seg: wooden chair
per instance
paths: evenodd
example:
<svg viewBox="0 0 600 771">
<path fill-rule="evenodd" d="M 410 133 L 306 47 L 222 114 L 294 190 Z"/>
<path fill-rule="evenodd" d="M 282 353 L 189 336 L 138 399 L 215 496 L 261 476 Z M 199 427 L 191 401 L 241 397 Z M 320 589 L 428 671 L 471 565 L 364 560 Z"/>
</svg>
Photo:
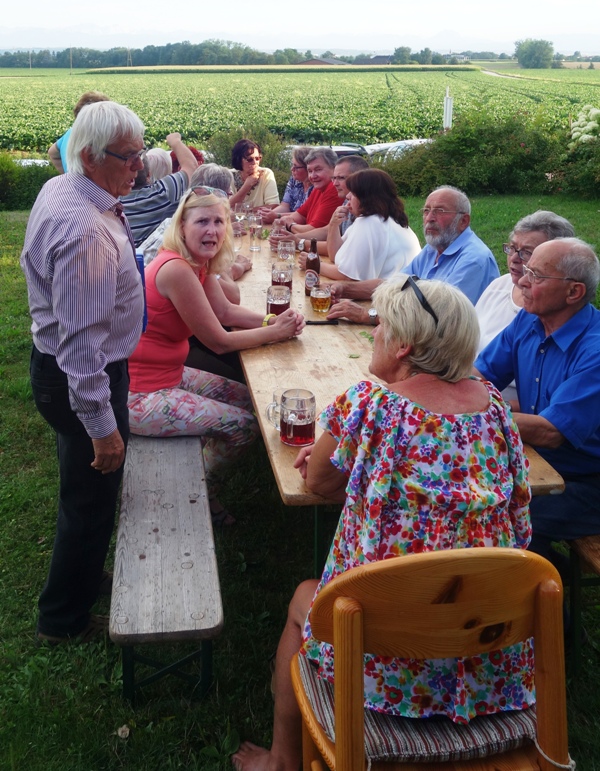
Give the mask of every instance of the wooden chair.
<svg viewBox="0 0 600 771">
<path fill-rule="evenodd" d="M 562 585 L 556 569 L 539 555 L 515 549 L 468 548 L 400 557 L 362 566 L 337 577 L 322 589 L 310 613 L 314 638 L 335 645 L 335 683 L 332 696 L 335 704 L 335 744 L 315 717 L 301 669 L 314 667 L 299 655 L 292 660 L 292 680 L 303 720 L 303 770 L 325 769 L 323 757 L 330 768 L 339 771 L 362 771 L 366 768 L 429 771 L 521 771 L 572 767 L 568 752 L 562 616 Z M 535 679 L 537 698 L 537 739 L 533 709 L 474 719 L 468 726 L 515 717 L 533 721 L 530 739 L 521 747 L 483 758 L 440 762 L 382 762 L 365 758 L 365 721 L 378 714 L 364 709 L 363 676 L 363 652 L 395 657 L 432 658 L 467 656 L 512 645 L 533 635 L 535 639 Z M 411 730 L 417 723 L 421 732 L 447 724 L 455 730 L 452 721 L 441 718 L 418 720 L 384 717 Z M 456 726 L 459 733 L 468 727 Z"/>
</svg>

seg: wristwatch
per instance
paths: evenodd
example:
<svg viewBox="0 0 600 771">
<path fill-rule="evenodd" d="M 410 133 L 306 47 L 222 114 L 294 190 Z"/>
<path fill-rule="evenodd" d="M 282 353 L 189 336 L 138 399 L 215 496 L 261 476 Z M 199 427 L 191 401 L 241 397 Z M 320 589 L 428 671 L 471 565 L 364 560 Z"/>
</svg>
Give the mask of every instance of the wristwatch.
<svg viewBox="0 0 600 771">
<path fill-rule="evenodd" d="M 298 242 L 298 251 L 302 252 L 303 251 L 305 250 L 305 244 L 306 240 L 305 238 L 301 238 Z"/>
<path fill-rule="evenodd" d="M 374 325 L 377 325 L 378 321 L 378 314 L 375 308 L 371 307 L 368 311 L 368 315 L 370 323 Z"/>
</svg>

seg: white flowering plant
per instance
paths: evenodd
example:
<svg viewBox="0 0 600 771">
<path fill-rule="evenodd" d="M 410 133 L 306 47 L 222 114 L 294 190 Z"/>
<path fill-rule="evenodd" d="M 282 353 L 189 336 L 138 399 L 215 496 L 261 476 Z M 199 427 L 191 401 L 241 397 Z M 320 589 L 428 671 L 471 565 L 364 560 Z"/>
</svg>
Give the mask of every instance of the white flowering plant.
<svg viewBox="0 0 600 771">
<path fill-rule="evenodd" d="M 571 141 L 568 146 L 570 150 L 574 150 L 577 146 L 598 140 L 600 136 L 600 109 L 596 108 L 591 105 L 585 105 L 579 114 L 577 120 L 573 122 L 571 129 Z"/>
</svg>

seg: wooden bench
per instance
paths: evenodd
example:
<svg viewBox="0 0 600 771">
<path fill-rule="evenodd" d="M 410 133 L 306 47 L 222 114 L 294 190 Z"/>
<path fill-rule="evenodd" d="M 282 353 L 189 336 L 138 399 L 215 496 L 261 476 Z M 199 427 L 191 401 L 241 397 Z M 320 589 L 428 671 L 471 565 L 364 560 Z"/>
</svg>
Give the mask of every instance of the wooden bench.
<svg viewBox="0 0 600 771">
<path fill-rule="evenodd" d="M 123 648 L 123 694 L 133 703 L 137 689 L 168 674 L 174 675 L 193 683 L 203 695 L 212 682 L 212 639 L 223 627 L 223 612 L 209 505 L 202 456 L 202 445 L 199 437 L 154 438 L 131 436 L 125 464 L 115 558 L 109 629 L 111 639 Z M 134 646 L 142 644 L 199 640 L 200 649 L 169 666 L 134 652 Z M 135 682 L 134 662 L 140 662 L 156 670 L 152 675 Z M 201 657 L 201 677 L 189 674 L 183 668 L 190 662 Z"/>
<path fill-rule="evenodd" d="M 579 675 L 581 668 L 581 650 L 583 629 L 582 624 L 582 588 L 600 585 L 600 535 L 593 535 L 580 538 L 570 542 L 570 632 L 571 654 L 571 670 L 573 675 Z"/>
</svg>

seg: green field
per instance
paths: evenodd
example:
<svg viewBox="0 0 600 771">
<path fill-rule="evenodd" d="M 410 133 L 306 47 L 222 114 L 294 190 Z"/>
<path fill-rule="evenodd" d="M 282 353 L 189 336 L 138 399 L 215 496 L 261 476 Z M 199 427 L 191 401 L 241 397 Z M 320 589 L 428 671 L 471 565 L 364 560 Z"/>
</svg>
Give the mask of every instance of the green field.
<svg viewBox="0 0 600 771">
<path fill-rule="evenodd" d="M 85 90 L 99 90 L 134 109 L 146 123 L 148 144 L 161 143 L 169 132 L 179 130 L 188 142 L 201 146 L 217 131 L 244 124 L 261 124 L 295 142 L 316 143 L 351 141 L 363 143 L 383 142 L 412 137 L 432 137 L 442 128 L 443 100 L 447 86 L 454 99 L 454 118 L 476 109 L 497 116 L 520 112 L 541 127 L 567 127 L 584 104 L 600 105 L 600 70 L 511 70 L 510 75 L 502 77 L 460 68 L 444 71 L 410 72 L 391 69 L 373 72 L 348 70 L 255 72 L 215 68 L 209 72 L 116 74 L 98 73 L 73 73 L 51 70 L 0 70 L 0 149 L 42 152 L 72 124 L 72 106 Z"/>
</svg>

